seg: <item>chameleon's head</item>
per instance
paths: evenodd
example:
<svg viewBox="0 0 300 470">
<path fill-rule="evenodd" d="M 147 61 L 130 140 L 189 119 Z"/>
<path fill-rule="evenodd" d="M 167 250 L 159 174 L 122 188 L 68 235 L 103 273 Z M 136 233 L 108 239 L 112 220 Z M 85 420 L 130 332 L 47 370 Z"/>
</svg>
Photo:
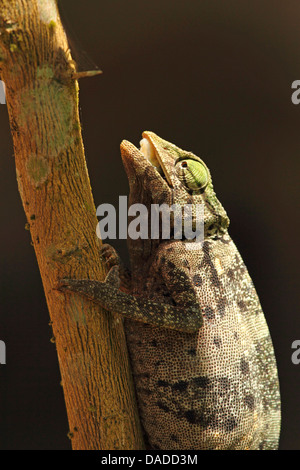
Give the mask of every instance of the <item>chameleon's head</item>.
<svg viewBox="0 0 300 470">
<path fill-rule="evenodd" d="M 192 153 L 185 151 L 162 139 L 152 132 L 143 132 L 143 138 L 140 143 L 139 151 L 134 145 L 127 141 L 121 142 L 121 154 L 130 185 L 131 203 L 158 204 L 178 204 L 182 206 L 189 205 L 204 204 L 204 233 L 206 238 L 226 231 L 229 224 L 229 220 L 225 211 L 215 194 L 209 170 L 203 161 Z"/>
</svg>

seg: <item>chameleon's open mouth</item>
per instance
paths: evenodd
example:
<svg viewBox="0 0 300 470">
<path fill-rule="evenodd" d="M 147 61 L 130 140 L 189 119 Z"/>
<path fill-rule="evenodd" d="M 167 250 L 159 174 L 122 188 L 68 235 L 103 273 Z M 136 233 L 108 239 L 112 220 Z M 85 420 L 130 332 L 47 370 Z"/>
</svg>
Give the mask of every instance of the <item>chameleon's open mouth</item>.
<svg viewBox="0 0 300 470">
<path fill-rule="evenodd" d="M 142 135 L 143 138 L 140 142 L 140 151 L 145 158 L 151 163 L 151 165 L 155 167 L 163 178 L 167 180 L 169 186 L 173 186 L 171 178 L 168 169 L 167 169 L 165 160 L 163 156 L 156 147 L 155 139 L 153 138 L 154 134 L 150 132 L 145 131 Z"/>
<path fill-rule="evenodd" d="M 157 152 L 153 144 L 146 137 L 142 137 L 144 138 L 140 141 L 140 151 L 147 159 L 157 170 L 161 169 L 161 166 L 159 161 Z"/>
</svg>

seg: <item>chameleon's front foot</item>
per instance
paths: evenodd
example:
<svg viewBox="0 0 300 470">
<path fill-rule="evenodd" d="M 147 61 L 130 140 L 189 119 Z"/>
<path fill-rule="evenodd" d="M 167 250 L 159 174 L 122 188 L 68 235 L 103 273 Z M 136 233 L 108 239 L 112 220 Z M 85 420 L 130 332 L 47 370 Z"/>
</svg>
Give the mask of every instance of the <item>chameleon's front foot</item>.
<svg viewBox="0 0 300 470">
<path fill-rule="evenodd" d="M 113 266 L 110 270 L 107 275 L 104 282 L 97 281 L 85 279 L 80 280 L 72 279 L 61 279 L 58 283 L 57 290 L 64 291 L 69 291 L 79 293 L 84 295 L 92 300 L 96 300 L 101 297 L 101 293 L 105 293 L 106 288 L 111 288 L 118 289 L 120 283 L 119 274 L 119 270 L 118 266 Z"/>
<path fill-rule="evenodd" d="M 118 266 L 114 266 L 110 270 L 104 282 L 89 280 L 62 279 L 59 283 L 57 289 L 61 291 L 70 291 L 78 293 L 101 305 L 105 309 L 125 317 L 156 326 L 171 328 L 187 332 L 193 332 L 199 329 L 203 324 L 201 307 L 195 302 L 191 301 L 190 295 L 188 295 L 188 303 L 176 306 L 172 303 L 165 303 L 159 299 L 153 300 L 147 297 L 130 295 L 124 292 L 119 289 L 119 270 Z"/>
</svg>

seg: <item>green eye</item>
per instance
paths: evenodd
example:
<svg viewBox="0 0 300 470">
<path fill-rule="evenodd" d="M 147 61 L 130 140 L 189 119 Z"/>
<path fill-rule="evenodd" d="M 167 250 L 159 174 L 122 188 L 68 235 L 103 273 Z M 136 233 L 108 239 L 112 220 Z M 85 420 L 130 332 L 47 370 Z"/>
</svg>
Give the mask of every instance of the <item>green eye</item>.
<svg viewBox="0 0 300 470">
<path fill-rule="evenodd" d="M 196 160 L 187 158 L 179 161 L 176 165 L 177 176 L 182 183 L 188 188 L 192 190 L 197 190 L 205 188 L 208 182 L 209 177 L 208 172 L 205 166 L 200 162 Z"/>
</svg>

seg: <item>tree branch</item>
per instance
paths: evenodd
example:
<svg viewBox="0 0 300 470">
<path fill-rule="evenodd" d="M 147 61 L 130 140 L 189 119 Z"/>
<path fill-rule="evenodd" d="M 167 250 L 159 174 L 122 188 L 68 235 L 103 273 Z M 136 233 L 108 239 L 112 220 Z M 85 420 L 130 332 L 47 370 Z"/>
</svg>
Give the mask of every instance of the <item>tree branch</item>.
<svg viewBox="0 0 300 470">
<path fill-rule="evenodd" d="M 97 221 L 84 155 L 78 111 L 78 84 L 74 75 L 76 71 L 68 46 L 67 39 L 60 20 L 55 0 L 0 0 L 0 57 L 1 77 L 6 86 L 6 97 L 14 148 L 18 187 L 29 226 L 49 309 L 58 356 L 63 385 L 73 449 L 138 449 L 143 447 L 122 323 L 119 317 L 100 311 L 98 306 L 78 296 L 68 296 L 54 289 L 58 280 L 65 277 L 103 279 L 105 274 L 99 260 L 99 242 L 95 233 Z"/>
</svg>

